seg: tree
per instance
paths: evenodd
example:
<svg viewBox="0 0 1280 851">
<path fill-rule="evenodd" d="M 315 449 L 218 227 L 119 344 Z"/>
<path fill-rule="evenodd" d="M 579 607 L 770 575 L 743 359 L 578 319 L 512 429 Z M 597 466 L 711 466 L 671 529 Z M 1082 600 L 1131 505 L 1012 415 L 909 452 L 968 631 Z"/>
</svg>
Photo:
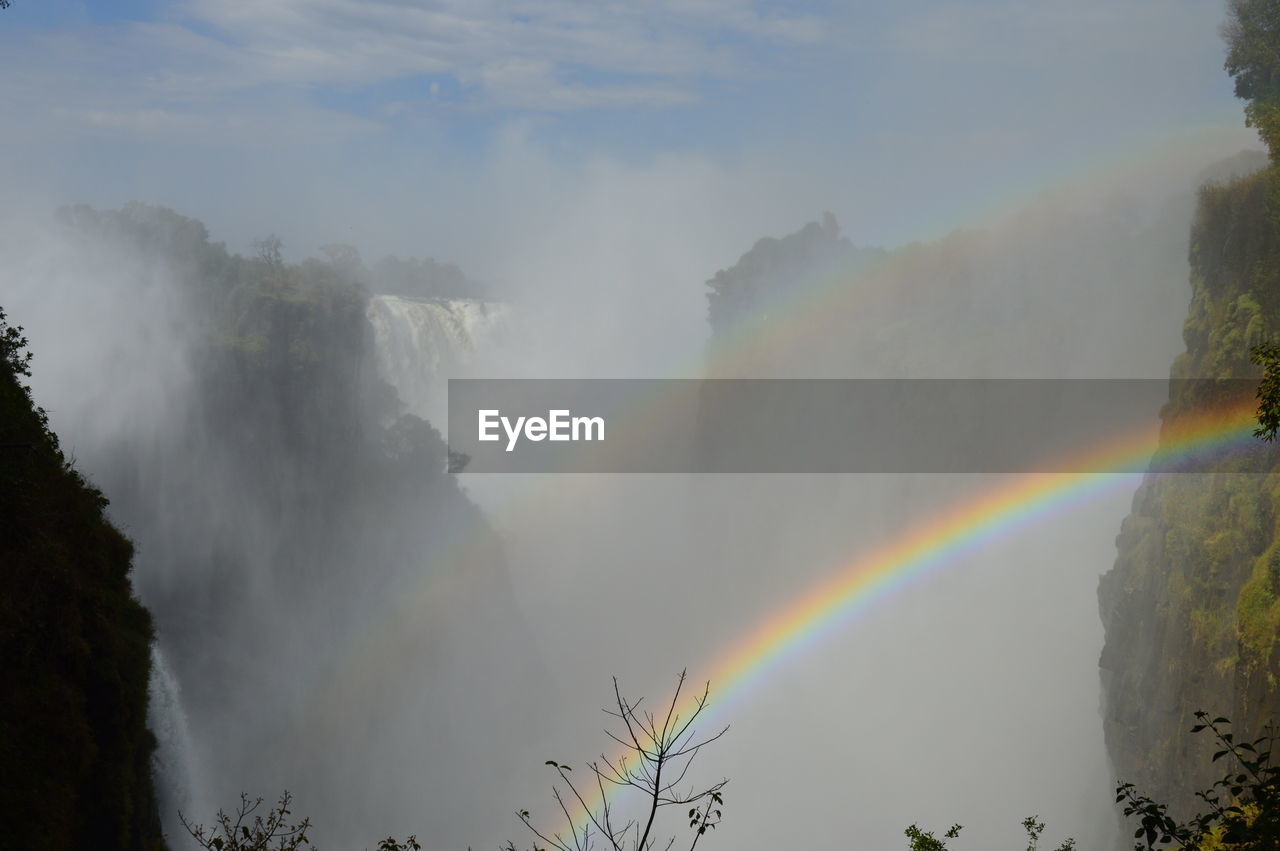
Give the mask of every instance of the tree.
<svg viewBox="0 0 1280 851">
<path fill-rule="evenodd" d="M 254 240 L 252 244 L 259 260 L 274 268 L 280 268 L 283 264 L 282 250 L 283 242 L 276 234 L 272 233 L 263 238 Z"/>
<path fill-rule="evenodd" d="M 962 829 L 961 825 L 955 824 L 945 833 L 942 839 L 937 838 L 933 832 L 921 830 L 916 824 L 912 824 L 904 832 L 909 840 L 908 851 L 947 851 L 946 840 L 956 838 Z"/>
<path fill-rule="evenodd" d="M 703 748 L 727 733 L 727 726 L 707 738 L 699 738 L 693 725 L 706 708 L 709 694 L 709 682 L 683 718 L 677 708 L 687 672 L 681 672 L 671 702 L 657 715 L 641 710 L 642 700 L 632 702 L 623 696 L 614 678 L 614 709 L 604 710 L 622 724 L 618 733 L 604 732 L 624 749 L 621 755 L 611 759 L 602 755 L 599 761 L 588 763 L 589 775 L 580 787 L 570 776 L 571 767 L 548 759 L 547 764 L 556 772 L 559 782 L 553 786 L 553 796 L 566 822 L 567 834 L 534 826 L 529 810 L 517 810 L 517 817 L 537 838 L 532 851 L 589 851 L 598 843 L 609 851 L 647 851 L 658 846 L 656 822 L 660 811 L 673 806 L 684 810 L 692 836 L 688 848 L 693 851 L 702 837 L 721 822 L 726 778 L 698 791 L 691 782 L 686 791 L 681 791 L 690 767 Z M 610 801 L 611 791 L 629 791 L 639 798 L 638 815 L 619 821 L 619 804 Z M 671 849 L 678 839 L 673 834 L 661 847 Z M 599 806 L 588 804 L 586 795 L 599 795 Z M 508 842 L 503 851 L 517 851 L 514 843 Z M 573 809 L 580 808 L 585 815 L 574 817 Z"/>
<path fill-rule="evenodd" d="M 917 825 L 913 824 L 904 831 L 909 841 L 908 847 L 909 851 L 948 851 L 946 842 L 959 836 L 963 826 L 955 824 L 939 839 L 934 833 L 921 830 Z M 1030 816 L 1021 822 L 1027 837 L 1028 844 L 1025 851 L 1036 851 L 1041 836 L 1046 826 L 1037 816 Z M 1074 839 L 1068 838 L 1054 851 L 1072 851 L 1076 848 Z"/>
<path fill-rule="evenodd" d="M 243 792 L 234 819 L 223 810 L 219 810 L 212 828 L 191 824 L 183 814 L 178 815 L 184 827 L 200 847 L 209 851 L 296 851 L 310 848 L 307 832 L 311 826 L 308 818 L 296 823 L 290 821 L 292 797 L 286 790 L 277 803 L 264 815 L 256 812 L 264 801 L 261 797 L 251 801 Z"/>
<path fill-rule="evenodd" d="M 553 787 L 553 795 L 568 824 L 568 838 L 555 831 L 542 832 L 533 825 L 529 810 L 518 810 L 517 817 L 545 846 L 535 843 L 533 851 L 590 851 L 599 837 L 608 851 L 646 851 L 656 846 L 658 812 L 670 807 L 688 807 L 686 814 L 693 837 L 687 848 L 692 851 L 704 835 L 718 825 L 722 818 L 724 778 L 696 792 L 691 783 L 686 791 L 680 791 L 691 766 L 702 748 L 726 734 L 728 726 L 708 737 L 700 739 L 693 725 L 708 706 L 709 683 L 695 699 L 685 718 L 678 709 L 687 674 L 682 671 L 670 703 L 660 715 L 641 710 L 641 700 L 632 702 L 622 696 L 616 677 L 613 682 L 616 711 L 604 710 L 622 723 L 620 733 L 605 733 L 625 749 L 619 757 L 590 763 L 591 781 L 602 800 L 598 810 L 588 805 L 583 791 L 570 777 L 571 767 L 548 759 L 562 784 Z M 244 793 L 234 814 L 219 810 L 212 827 L 192 823 L 180 813 L 181 823 L 200 848 L 210 851 L 316 851 L 309 838 L 310 819 L 292 819 L 293 797 L 286 791 L 266 813 L 259 813 L 263 798 L 251 799 Z M 618 824 L 606 790 L 615 788 L 641 792 L 640 816 Z M 379 842 L 376 851 L 422 851 L 415 835 L 400 841 L 391 836 Z M 587 815 L 576 819 L 571 815 L 571 806 L 580 806 Z M 668 851 L 676 844 L 674 835 L 662 847 Z M 515 843 L 509 842 L 501 851 L 516 851 Z"/>
<path fill-rule="evenodd" d="M 1269 343 L 1253 346 L 1249 357 L 1252 363 L 1262 368 L 1263 374 L 1257 390 L 1257 396 L 1259 403 L 1256 415 L 1259 426 L 1253 431 L 1254 436 L 1268 442 L 1274 441 L 1280 426 L 1280 346 Z"/>
<path fill-rule="evenodd" d="M 1247 125 L 1256 128 L 1270 152 L 1273 162 L 1280 162 L 1280 0 L 1228 0 L 1228 17 L 1221 30 L 1229 48 L 1224 67 L 1234 80 L 1234 90 L 1237 97 L 1248 101 L 1245 109 Z"/>
<path fill-rule="evenodd" d="M 45 412 L 35 403 L 29 384 L 32 357 L 25 336 L 0 307 L 0 658 L 5 659 L 6 688 L 0 688 L 0 824 L 4 825 L 0 846 L 28 851 L 90 847 L 107 851 L 140 851 L 158 840 L 151 766 L 155 740 L 145 724 L 153 633 L 151 617 L 134 596 L 130 578 L 133 546 L 106 516 L 107 500 L 76 469 L 60 449 Z"/>
<path fill-rule="evenodd" d="M 243 792 L 234 817 L 221 810 L 217 814 L 213 828 L 192 824 L 180 815 L 181 822 L 200 848 L 210 851 L 316 851 L 309 839 L 310 820 L 305 818 L 298 822 L 292 821 L 292 795 L 285 790 L 276 804 L 264 814 L 257 812 L 263 803 L 262 797 L 251 800 Z M 377 851 L 421 851 L 421 846 L 412 834 L 402 842 L 390 836 L 378 843 Z"/>
<path fill-rule="evenodd" d="M 17 376 L 31 377 L 30 366 L 33 356 L 27 349 L 28 341 L 24 335 L 22 326 L 10 326 L 7 321 L 7 314 L 0 307 L 0 368 L 7 369 Z"/>
<path fill-rule="evenodd" d="M 1273 762 L 1273 751 L 1278 739 L 1273 728 L 1251 742 L 1237 743 L 1230 729 L 1230 721 L 1224 717 L 1209 719 L 1206 712 L 1196 712 L 1199 723 L 1190 729 L 1194 733 L 1209 731 L 1217 741 L 1219 749 L 1212 758 L 1214 762 L 1227 759 L 1232 769 L 1208 789 L 1195 794 L 1209 809 L 1185 821 L 1178 821 L 1169 814 L 1168 806 L 1139 793 L 1132 783 L 1121 783 L 1116 789 L 1116 802 L 1124 804 L 1124 815 L 1139 818 L 1139 826 L 1135 832 L 1135 851 L 1149 851 L 1158 847 L 1174 847 L 1198 851 L 1217 849 L 1240 851 L 1278 851 L 1280 847 L 1280 767 Z"/>
<path fill-rule="evenodd" d="M 320 251 L 344 280 L 351 281 L 359 281 L 365 277 L 363 262 L 359 252 L 353 245 L 333 243 L 320 246 Z"/>
</svg>

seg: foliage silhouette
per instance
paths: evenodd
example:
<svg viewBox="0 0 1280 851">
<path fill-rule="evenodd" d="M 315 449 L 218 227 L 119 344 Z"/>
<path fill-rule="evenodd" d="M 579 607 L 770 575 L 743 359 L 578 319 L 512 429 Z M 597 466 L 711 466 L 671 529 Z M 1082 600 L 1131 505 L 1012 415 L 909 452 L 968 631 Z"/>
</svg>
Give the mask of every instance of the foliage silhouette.
<svg viewBox="0 0 1280 851">
<path fill-rule="evenodd" d="M 199 846 L 207 851 L 316 851 L 308 836 L 311 825 L 308 817 L 294 823 L 292 817 L 292 795 L 287 790 L 281 794 L 277 803 L 264 814 L 258 812 L 263 802 L 262 797 L 250 800 L 246 794 L 241 793 L 240 802 L 233 816 L 220 809 L 212 827 L 191 824 L 184 816 L 180 816 L 183 825 Z M 402 841 L 389 837 L 379 842 L 376 851 L 421 851 L 421 846 L 413 834 Z"/>
<path fill-rule="evenodd" d="M 0 659 L 4 660 L 7 688 L 0 688 L 0 823 L 6 826 L 0 845 L 30 850 L 74 848 L 132 851 L 152 848 L 160 833 L 151 775 L 151 757 L 156 741 L 146 726 L 152 621 L 134 597 L 129 575 L 133 546 L 106 518 L 107 499 L 79 474 L 60 448 L 44 411 L 35 405 L 29 385 L 32 358 L 20 326 L 13 326 L 0 308 L 0 566 Z"/>
<path fill-rule="evenodd" d="M 703 748 L 727 733 L 727 725 L 712 736 L 700 738 L 694 725 L 708 705 L 709 683 L 695 700 L 686 718 L 678 709 L 687 674 L 681 671 L 673 697 L 663 713 L 655 714 L 641 709 L 642 701 L 625 698 L 614 678 L 614 710 L 604 710 L 623 725 L 619 734 L 605 733 L 623 748 L 621 755 L 589 763 L 590 781 L 602 801 L 596 809 L 586 802 L 586 790 L 571 779 L 571 766 L 547 759 L 561 782 L 553 787 L 553 795 L 568 824 L 568 835 L 537 829 L 528 810 L 517 811 L 517 818 L 538 838 L 531 851 L 590 851 L 599 839 L 603 848 L 613 851 L 645 851 L 656 847 L 658 813 L 668 807 L 688 807 L 685 816 L 693 836 L 687 848 L 694 851 L 702 837 L 722 822 L 725 788 L 726 778 L 696 791 L 692 784 L 680 791 L 691 766 Z M 264 800 L 243 794 L 234 813 L 219 810 L 211 827 L 193 823 L 180 813 L 181 823 L 200 848 L 210 851 L 316 851 L 309 838 L 310 819 L 293 820 L 293 796 L 287 791 L 264 813 L 259 812 Z M 642 802 L 639 816 L 618 824 L 607 790 L 614 788 L 638 791 Z M 415 835 L 401 841 L 391 836 L 379 842 L 376 851 L 422 851 Z M 579 805 L 587 815 L 575 819 L 570 807 Z M 663 847 L 669 851 L 677 840 L 672 835 Z M 509 841 L 501 851 L 517 851 L 514 843 Z M 918 851 L 931 851 L 935 846 L 925 846 Z"/>
<path fill-rule="evenodd" d="M 1253 431 L 1254 436 L 1269 442 L 1274 441 L 1280 426 L 1280 346 L 1270 343 L 1266 343 L 1253 346 L 1250 353 L 1250 362 L 1261 367 L 1263 372 L 1257 391 L 1258 404 L 1257 415 L 1258 427 Z"/>
<path fill-rule="evenodd" d="M 909 851 L 948 851 L 947 840 L 958 838 L 962 828 L 961 824 L 953 824 L 940 839 L 934 833 L 921 830 L 916 824 L 912 824 L 904 831 L 909 841 L 908 846 Z M 1021 823 L 1026 833 L 1028 842 L 1025 851 L 1035 851 L 1039 846 L 1039 841 L 1046 825 L 1035 816 L 1031 816 L 1024 819 Z M 1054 851 L 1073 851 L 1076 846 L 1074 839 L 1067 838 Z"/>
<path fill-rule="evenodd" d="M 560 782 L 553 787 L 553 796 L 567 824 L 567 834 L 535 827 L 529 810 L 517 810 L 517 818 L 538 838 L 530 851 L 590 851 L 597 844 L 610 851 L 646 851 L 658 845 L 656 825 L 660 811 L 669 807 L 685 808 L 692 837 L 687 848 L 692 851 L 706 833 L 721 823 L 726 778 L 699 790 L 691 783 L 685 792 L 680 790 L 692 763 L 704 747 L 727 733 L 727 726 L 713 735 L 700 739 L 693 725 L 708 706 L 709 682 L 685 718 L 677 710 L 688 672 L 682 671 L 670 703 L 658 714 L 640 710 L 642 701 L 625 698 L 614 678 L 614 703 L 617 708 L 604 711 L 623 724 L 620 733 L 605 732 L 624 751 L 612 759 L 601 754 L 600 761 L 588 763 L 589 777 L 580 785 L 570 777 L 571 767 L 551 759 L 546 762 L 556 773 Z M 640 800 L 637 816 L 618 821 L 618 804 L 609 800 L 611 790 L 631 790 Z M 678 839 L 673 834 L 661 847 L 671 849 Z M 600 803 L 592 807 L 585 796 L 596 794 Z M 509 841 L 502 851 L 518 851 L 515 844 Z M 571 810 L 577 806 L 585 815 L 575 817 Z"/>
<path fill-rule="evenodd" d="M 1247 125 L 1256 128 L 1270 152 L 1273 163 L 1280 160 L 1280 0 L 1228 0 L 1228 17 L 1221 30 L 1229 48 L 1224 67 L 1233 78 L 1235 95 L 1248 101 L 1245 108 Z"/>
<path fill-rule="evenodd" d="M 1277 739 L 1275 728 L 1270 728 L 1251 742 L 1237 743 L 1225 717 L 1210 718 L 1202 711 L 1195 713 L 1199 723 L 1190 729 L 1193 733 L 1210 732 L 1219 745 L 1212 761 L 1227 759 L 1233 768 L 1208 789 L 1195 794 L 1209 807 L 1206 811 L 1180 822 L 1169 814 L 1168 806 L 1139 793 L 1133 783 L 1121 783 L 1116 789 L 1116 802 L 1124 804 L 1124 815 L 1139 818 L 1139 826 L 1134 834 L 1136 851 L 1167 847 L 1203 850 L 1222 848 L 1255 851 L 1280 851 L 1280 767 L 1273 762 L 1273 752 Z"/>
</svg>

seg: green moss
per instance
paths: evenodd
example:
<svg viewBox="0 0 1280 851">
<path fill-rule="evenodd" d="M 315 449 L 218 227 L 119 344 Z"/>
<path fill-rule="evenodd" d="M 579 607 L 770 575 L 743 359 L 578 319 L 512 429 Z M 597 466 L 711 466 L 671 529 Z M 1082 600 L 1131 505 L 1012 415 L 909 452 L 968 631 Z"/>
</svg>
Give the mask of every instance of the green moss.
<svg viewBox="0 0 1280 851">
<path fill-rule="evenodd" d="M 1276 605 L 1277 597 L 1271 589 L 1269 579 L 1264 575 L 1253 578 L 1241 589 L 1237 609 L 1238 633 L 1242 649 L 1255 660 L 1264 664 L 1269 661 L 1271 652 L 1275 642 L 1277 626 L 1280 626 L 1280 609 Z"/>
<path fill-rule="evenodd" d="M 1266 323 L 1260 305 L 1250 292 L 1241 295 L 1237 301 L 1237 322 L 1244 325 L 1244 340 L 1246 347 L 1252 347 L 1262 342 L 1267 338 L 1266 329 Z"/>
<path fill-rule="evenodd" d="M 1221 643 L 1227 636 L 1229 629 L 1225 626 L 1220 612 L 1214 609 L 1206 608 L 1190 610 L 1189 617 L 1192 643 L 1206 647 L 1214 647 Z"/>
<path fill-rule="evenodd" d="M 1217 578 L 1218 573 L 1233 561 L 1243 549 L 1242 545 L 1243 537 L 1235 528 L 1226 528 L 1212 533 L 1203 543 L 1203 551 L 1208 562 L 1210 580 Z"/>
</svg>

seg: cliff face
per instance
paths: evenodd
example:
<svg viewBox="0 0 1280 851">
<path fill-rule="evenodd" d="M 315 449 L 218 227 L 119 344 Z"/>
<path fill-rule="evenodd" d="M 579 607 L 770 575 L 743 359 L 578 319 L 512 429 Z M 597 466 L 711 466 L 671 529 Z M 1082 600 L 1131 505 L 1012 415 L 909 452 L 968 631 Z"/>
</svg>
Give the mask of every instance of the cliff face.
<svg viewBox="0 0 1280 851">
<path fill-rule="evenodd" d="M 707 281 L 711 352 L 709 376 L 722 377 L 835 378 L 945 378 L 1152 377 L 1164 374 L 1182 347 L 1176 332 L 1187 306 L 1177 281 L 1186 278 L 1186 237 L 1196 203 L 1192 171 L 1183 187 L 1155 174 L 1142 183 L 1063 188 L 1033 200 L 1014 213 L 984 221 L 980 228 L 955 231 L 938 240 L 887 250 L 858 246 L 842 236 L 832 216 L 779 239 L 761 239 L 734 264 Z M 1225 162 L 1217 172 L 1228 174 L 1258 159 L 1247 157 L 1241 162 Z M 1139 184 L 1150 195 L 1150 184 L 1160 185 L 1162 194 L 1134 201 Z"/>
<path fill-rule="evenodd" d="M 1280 448 L 1259 445 L 1250 457 L 1239 460 L 1235 473 L 1147 477 L 1117 538 L 1119 554 L 1113 569 L 1102 577 L 1098 593 L 1106 640 L 1100 661 L 1106 741 L 1117 779 L 1137 783 L 1144 791 L 1183 810 L 1195 806 L 1194 790 L 1206 788 L 1221 770 L 1211 764 L 1213 741 L 1188 733 L 1197 709 L 1231 717 L 1240 733 L 1254 735 L 1280 712 L 1280 654 L 1275 651 L 1280 617 Z M 1280 325 L 1280 179 L 1274 169 L 1203 188 L 1189 243 L 1192 298 L 1184 329 L 1186 351 L 1174 360 L 1172 377 L 1257 377 L 1248 360 L 1250 346 L 1275 336 Z M 1166 422 L 1196 402 L 1174 394 L 1163 413 Z"/>
<path fill-rule="evenodd" d="M 150 773 L 154 740 L 146 727 L 152 629 L 149 613 L 134 599 L 129 576 L 133 546 L 104 516 L 106 500 L 72 468 L 22 382 L 26 362 L 15 335 L 8 335 L 0 312 L 0 566 L 0 658 L 4 659 L 6 685 L 0 688 L 0 820 L 3 846 L 35 850 L 72 848 L 133 849 L 157 848 L 160 833 Z"/>
<path fill-rule="evenodd" d="M 86 274 L 51 277 L 55 281 L 88 280 L 44 328 L 77 329 L 94 341 L 95 361 L 74 360 L 75 367 L 112 391 L 86 402 L 69 396 L 74 370 L 48 381 L 68 398 L 49 401 L 85 464 L 112 499 L 112 515 L 137 541 L 136 578 L 139 594 L 154 616 L 160 648 L 183 698 L 168 705 L 189 732 L 190 746 L 170 754 L 162 736 L 160 755 L 176 768 L 158 784 L 162 820 L 170 836 L 181 835 L 178 810 L 204 821 L 245 789 L 255 795 L 288 788 L 326 846 L 362 843 L 389 824 L 432 825 L 444 845 L 466 846 L 468 790 L 495 786 L 516 733 L 503 737 L 512 694 L 540 695 L 540 668 L 510 589 L 501 544 L 447 467 L 447 446 L 434 426 L 407 414 L 392 387 L 380 378 L 367 275 L 350 255 L 288 263 L 269 247 L 248 259 L 211 242 L 201 223 L 161 208 L 132 204 L 117 212 L 64 209 L 61 263 Z M 143 317 L 136 334 L 84 314 L 100 295 L 103 313 L 119 304 L 120 323 Z M 51 350 L 70 335 L 38 337 L 34 319 L 31 338 Z M 447 765 L 451 784 L 423 801 L 423 784 L 441 784 Z M 143 379 L 132 385 L 118 364 L 132 364 Z M 353 789 L 352 772 L 379 776 Z"/>
</svg>

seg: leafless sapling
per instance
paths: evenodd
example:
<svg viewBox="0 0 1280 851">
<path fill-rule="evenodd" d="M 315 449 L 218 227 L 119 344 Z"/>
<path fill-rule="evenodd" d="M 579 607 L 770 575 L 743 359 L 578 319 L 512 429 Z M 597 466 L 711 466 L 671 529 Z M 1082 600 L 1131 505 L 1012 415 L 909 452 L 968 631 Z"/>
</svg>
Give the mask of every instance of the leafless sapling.
<svg viewBox="0 0 1280 851">
<path fill-rule="evenodd" d="M 566 825 L 558 831 L 536 827 L 528 810 L 517 811 L 518 819 L 538 838 L 531 851 L 590 851 L 598 846 L 607 851 L 649 851 L 661 844 L 664 851 L 674 848 L 679 837 L 672 835 L 663 842 L 656 837 L 664 831 L 657 826 L 659 812 L 671 807 L 683 809 L 691 832 L 687 848 L 694 851 L 702 837 L 721 822 L 726 778 L 702 788 L 686 780 L 693 763 L 703 748 L 728 732 L 727 726 L 710 736 L 700 737 L 694 725 L 708 705 L 710 683 L 682 712 L 680 704 L 688 673 L 682 671 L 669 704 L 656 714 L 642 708 L 642 700 L 631 701 L 623 696 L 614 677 L 614 708 L 604 711 L 620 723 L 617 732 L 604 731 L 621 749 L 617 757 L 602 756 L 589 764 L 586 782 L 572 780 L 570 766 L 548 760 L 560 780 L 553 786 L 553 796 Z M 502 851 L 518 851 L 510 841 Z"/>
</svg>

